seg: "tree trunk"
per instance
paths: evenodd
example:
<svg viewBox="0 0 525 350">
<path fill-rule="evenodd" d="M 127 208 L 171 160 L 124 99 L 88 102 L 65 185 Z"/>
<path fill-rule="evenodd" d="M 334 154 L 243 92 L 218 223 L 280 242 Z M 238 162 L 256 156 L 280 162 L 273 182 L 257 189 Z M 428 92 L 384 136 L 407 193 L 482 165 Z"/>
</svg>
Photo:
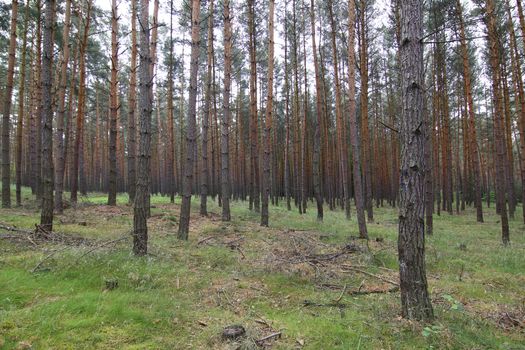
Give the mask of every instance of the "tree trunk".
<svg viewBox="0 0 525 350">
<path fill-rule="evenodd" d="M 76 204 L 78 199 L 79 165 L 80 167 L 80 156 L 83 133 L 83 129 L 86 87 L 86 54 L 88 42 L 88 38 L 91 16 L 92 0 L 88 0 L 87 4 L 87 8 L 83 33 L 82 40 L 80 44 L 80 56 L 79 69 L 80 73 L 79 82 L 79 87 L 77 107 L 76 128 L 76 135 L 74 148 L 73 163 L 71 178 L 71 202 Z"/>
<path fill-rule="evenodd" d="M 275 0 L 269 0 L 268 29 L 269 42 L 268 43 L 268 79 L 267 96 L 266 115 L 264 133 L 264 138 L 265 142 L 264 149 L 264 162 L 262 183 L 263 183 L 261 216 L 261 226 L 269 226 L 269 221 L 268 204 L 269 200 L 271 175 L 271 134 L 272 130 L 273 104 L 274 65 L 274 14 Z"/>
<path fill-rule="evenodd" d="M 140 59 L 139 70 L 139 108 L 140 112 L 139 127 L 139 142 L 137 176 L 134 204 L 133 233 L 133 251 L 135 255 L 141 256 L 147 254 L 148 231 L 147 222 L 149 211 L 149 198 L 151 143 L 152 87 L 151 66 L 150 34 L 149 19 L 149 0 L 140 0 L 140 8 L 139 19 L 141 36 L 140 34 L 139 55 Z"/>
<path fill-rule="evenodd" d="M 4 96 L 4 100 L 2 122 L 2 208 L 9 208 L 11 205 L 10 180 L 10 118 L 12 99 L 13 81 L 15 60 L 16 48 L 16 36 L 18 9 L 18 0 L 13 0 L 12 3 L 9 50 L 8 58 L 7 81 Z"/>
<path fill-rule="evenodd" d="M 184 240 L 188 239 L 190 216 L 190 212 L 194 164 L 194 156 L 196 144 L 196 112 L 197 82 L 198 66 L 200 39 L 200 0 L 192 0 L 192 31 L 191 38 L 192 42 L 191 51 L 190 76 L 189 101 L 187 122 L 186 143 L 187 144 L 182 193 L 182 202 L 179 221 L 178 238 Z"/>
<path fill-rule="evenodd" d="M 136 176 L 137 164 L 136 155 L 137 151 L 136 140 L 137 136 L 136 125 L 136 101 L 137 52 L 137 30 L 136 26 L 137 18 L 137 0 L 131 0 L 131 44 L 130 81 L 128 99 L 128 163 L 128 187 L 129 203 L 132 204 L 134 202 L 136 190 Z"/>
<path fill-rule="evenodd" d="M 323 221 L 323 200 L 321 187 L 321 126 L 323 122 L 323 117 L 325 113 L 324 109 L 324 105 L 322 100 L 320 75 L 317 54 L 315 19 L 315 12 L 314 1 L 311 0 L 310 5 L 310 10 L 311 28 L 312 32 L 311 36 L 312 40 L 312 49 L 314 60 L 316 94 L 316 115 L 314 137 L 313 171 L 313 182 L 314 194 L 317 205 L 317 221 Z"/>
<path fill-rule="evenodd" d="M 18 114 L 16 136 L 16 200 L 17 206 L 21 206 L 22 167 L 22 156 L 24 124 L 24 106 L 25 94 L 26 66 L 27 44 L 27 37 L 29 17 L 29 0 L 26 0 L 24 19 L 22 51 L 21 55 L 20 72 L 18 98 Z"/>
<path fill-rule="evenodd" d="M 400 287 L 403 318 L 422 320 L 429 320 L 433 318 L 433 311 L 427 288 L 424 253 L 424 173 L 425 169 L 424 156 L 423 110 L 424 87 L 423 50 L 423 2 L 414 0 L 401 0 L 401 26 L 400 61 L 402 100 L 401 142 L 402 146 L 401 159 L 399 228 L 398 248 L 400 271 Z"/>
<path fill-rule="evenodd" d="M 42 202 L 41 219 L 40 224 L 42 228 L 49 232 L 53 230 L 53 220 L 54 200 L 53 196 L 54 186 L 53 145 L 53 100 L 52 96 L 53 78 L 52 70 L 53 68 L 53 34 L 55 23 L 55 0 L 46 0 L 45 19 L 43 38 L 42 82 L 42 118 L 43 122 L 42 139 L 42 177 L 43 181 L 42 192 Z"/>
<path fill-rule="evenodd" d="M 259 213 L 260 207 L 260 190 L 259 185 L 260 181 L 259 174 L 259 160 L 258 137 L 258 122 L 257 99 L 257 78 L 256 55 L 256 44 L 255 21 L 254 17 L 255 15 L 254 0 L 248 0 L 249 45 L 250 65 L 250 143 L 251 175 L 252 186 L 251 191 L 251 199 L 255 211 Z"/>
<path fill-rule="evenodd" d="M 229 200 L 230 202 L 230 180 L 229 157 L 229 139 L 230 117 L 230 101 L 231 79 L 232 55 L 232 33 L 230 11 L 230 4 L 229 0 L 224 0 L 223 8 L 224 28 L 224 79 L 223 102 L 223 113 L 221 123 L 221 181 L 222 203 L 222 221 L 231 221 Z"/>
<path fill-rule="evenodd" d="M 355 4 L 354 0 L 348 0 L 348 57 L 348 79 L 349 83 L 348 98 L 348 113 L 350 120 L 350 138 L 353 154 L 353 173 L 354 193 L 359 231 L 360 238 L 368 239 L 367 229 L 364 210 L 363 186 L 360 165 L 360 160 L 361 156 L 358 137 L 358 125 L 356 113 L 355 82 Z"/>
<path fill-rule="evenodd" d="M 116 206 L 117 186 L 117 132 L 117 128 L 118 98 L 118 50 L 119 46 L 118 39 L 118 13 L 117 0 L 112 0 L 111 36 L 111 45 L 112 49 L 111 62 L 110 100 L 110 130 L 109 153 L 109 177 L 108 200 L 108 205 L 112 206 Z"/>
<path fill-rule="evenodd" d="M 478 222 L 483 222 L 483 207 L 481 195 L 482 195 L 481 180 L 479 157 L 477 139 L 476 133 L 475 116 L 472 93 L 470 65 L 468 59 L 468 52 L 465 34 L 461 2 L 457 0 L 457 13 L 460 29 L 461 54 L 463 67 L 464 87 L 464 92 L 467 100 L 468 114 L 468 124 L 467 133 L 469 140 L 469 149 L 471 153 L 472 165 L 474 176 L 474 200 Z"/>
<path fill-rule="evenodd" d="M 65 97 L 67 85 L 67 68 L 69 60 L 70 51 L 69 44 L 69 37 L 71 21 L 70 19 L 71 13 L 71 0 L 66 0 L 65 17 L 62 37 L 64 41 L 63 47 L 64 47 L 61 65 L 59 89 L 58 94 L 57 122 L 56 145 L 57 153 L 55 179 L 55 207 L 58 213 L 63 213 L 63 198 L 65 159 L 64 136 L 64 122 L 66 105 L 65 104 Z"/>
<path fill-rule="evenodd" d="M 493 115 L 494 121 L 495 144 L 496 154 L 495 160 L 496 164 L 496 177 L 495 175 L 497 197 L 501 217 L 502 237 L 503 244 L 506 245 L 510 243 L 508 218 L 505 197 L 506 187 L 504 163 L 505 153 L 505 148 L 503 128 L 504 113 L 502 103 L 501 80 L 500 61 L 499 38 L 497 28 L 494 3 L 494 0 L 486 0 L 486 6 L 485 10 L 489 49 L 489 61 L 492 72 L 492 85 L 494 109 Z"/>
<path fill-rule="evenodd" d="M 333 12 L 333 5 L 332 0 L 330 0 L 328 5 L 331 30 L 331 35 L 334 71 L 335 87 L 336 100 L 335 104 L 336 114 L 337 144 L 338 153 L 340 165 L 340 171 L 342 190 L 342 199 L 347 219 L 350 219 L 350 197 L 348 193 L 348 164 L 346 143 L 344 138 L 345 132 L 345 125 L 341 110 L 342 106 L 341 85 L 339 77 L 339 73 L 336 42 L 335 38 L 336 34 L 336 27 Z"/>
<path fill-rule="evenodd" d="M 200 211 L 201 215 L 207 216 L 207 200 L 209 179 L 208 164 L 208 140 L 210 115 L 211 95 L 212 73 L 213 49 L 213 28 L 214 24 L 213 20 L 214 4 L 213 0 L 211 0 L 209 4 L 208 19 L 208 29 L 207 52 L 207 64 L 206 87 L 204 106 L 204 112 L 202 120 L 202 160 L 201 177 L 200 196 L 201 194 Z"/>
<path fill-rule="evenodd" d="M 360 0 L 360 71 L 361 85 L 360 100 L 361 104 L 360 108 L 361 114 L 361 131 L 363 163 L 364 183 L 365 205 L 367 213 L 368 222 L 373 222 L 372 184 L 371 160 L 370 153 L 370 137 L 368 117 L 368 52 L 367 33 L 366 12 L 367 0 Z"/>
</svg>

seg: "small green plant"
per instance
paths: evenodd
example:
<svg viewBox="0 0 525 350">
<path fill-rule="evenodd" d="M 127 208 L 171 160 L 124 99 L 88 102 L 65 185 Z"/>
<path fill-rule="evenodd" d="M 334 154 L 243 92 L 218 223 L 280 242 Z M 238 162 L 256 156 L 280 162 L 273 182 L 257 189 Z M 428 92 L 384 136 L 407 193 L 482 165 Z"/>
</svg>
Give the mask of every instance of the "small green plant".
<svg viewBox="0 0 525 350">
<path fill-rule="evenodd" d="M 448 301 L 451 305 L 450 309 L 452 310 L 459 311 L 463 311 L 464 309 L 464 307 L 462 303 L 450 295 L 448 294 L 443 294 L 442 297 L 444 300 Z"/>
<path fill-rule="evenodd" d="M 429 337 L 432 335 L 436 335 L 440 334 L 443 329 L 443 327 L 439 325 L 431 325 L 433 326 L 428 326 L 424 327 L 421 333 L 423 337 Z"/>
</svg>

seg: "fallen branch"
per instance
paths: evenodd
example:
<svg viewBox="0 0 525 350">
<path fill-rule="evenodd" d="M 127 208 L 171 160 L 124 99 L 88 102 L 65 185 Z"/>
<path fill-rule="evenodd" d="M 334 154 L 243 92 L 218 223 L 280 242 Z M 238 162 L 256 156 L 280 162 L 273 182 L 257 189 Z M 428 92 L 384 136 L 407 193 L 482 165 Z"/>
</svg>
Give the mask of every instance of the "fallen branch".
<svg viewBox="0 0 525 350">
<path fill-rule="evenodd" d="M 386 290 L 377 289 L 371 290 L 361 290 L 361 289 L 353 291 L 349 291 L 348 294 L 349 295 L 363 295 L 374 294 L 391 293 L 399 291 L 399 287 L 397 286 L 395 286 L 391 288 Z"/>
<path fill-rule="evenodd" d="M 275 338 L 280 338 L 282 333 L 283 332 L 276 332 L 255 341 L 259 345 L 268 340 Z"/>
<path fill-rule="evenodd" d="M 21 229 L 14 227 L 2 224 L 0 224 L 0 229 L 8 231 L 21 233 L 28 234 L 33 234 L 33 231 Z"/>
<path fill-rule="evenodd" d="M 77 262 L 85 256 L 96 250 L 107 246 L 111 244 L 117 243 L 119 242 L 127 239 L 131 237 L 127 234 L 126 235 L 121 237 L 114 240 L 108 241 L 94 247 L 90 249 L 86 252 L 76 259 L 75 263 Z"/>
<path fill-rule="evenodd" d="M 375 278 L 393 285 L 399 287 L 399 283 L 393 281 L 385 278 L 381 276 L 373 274 L 363 270 L 355 268 L 355 267 L 348 265 L 342 265 L 343 270 L 349 270 L 363 274 L 367 276 Z"/>
<path fill-rule="evenodd" d="M 214 236 L 210 236 L 205 238 L 204 238 L 198 241 L 197 244 L 198 245 L 199 245 L 206 242 L 206 241 L 210 240 L 214 238 Z"/>
<path fill-rule="evenodd" d="M 304 306 L 308 306 L 327 307 L 331 307 L 346 308 L 347 306 L 346 304 L 338 302 L 324 303 L 317 303 L 309 300 L 304 300 L 303 305 Z"/>
<path fill-rule="evenodd" d="M 43 258 L 31 271 L 31 273 L 35 273 L 42 264 L 47 260 L 56 254 L 65 250 L 68 248 L 69 248 L 69 246 L 65 246 L 60 249 L 57 249 L 52 252 Z"/>
<path fill-rule="evenodd" d="M 343 289 L 341 293 L 338 298 L 334 300 L 337 304 L 338 303 L 342 300 L 343 295 L 346 293 L 347 288 L 347 284 L 345 284 Z"/>
</svg>

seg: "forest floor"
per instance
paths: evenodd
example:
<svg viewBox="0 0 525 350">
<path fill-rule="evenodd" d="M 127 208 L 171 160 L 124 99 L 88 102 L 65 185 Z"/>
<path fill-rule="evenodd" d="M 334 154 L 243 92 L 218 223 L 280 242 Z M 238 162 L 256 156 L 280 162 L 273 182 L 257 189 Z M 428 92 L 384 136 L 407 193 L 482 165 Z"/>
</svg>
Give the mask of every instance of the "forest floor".
<svg viewBox="0 0 525 350">
<path fill-rule="evenodd" d="M 248 210 L 247 203 L 232 202 L 232 223 L 220 222 L 220 208 L 209 200 L 210 216 L 205 218 L 198 215 L 198 200 L 193 201 L 189 242 L 180 242 L 175 237 L 179 212 L 179 199 L 172 205 L 166 197 L 152 196 L 152 216 L 149 222 L 149 255 L 138 259 L 131 254 L 132 209 L 124 195 L 118 196 L 118 207 L 106 207 L 104 194 L 91 194 L 81 200 L 76 209 L 69 209 L 55 218 L 55 234 L 41 239 L 0 228 L 0 348 L 5 349 L 334 349 L 525 349 L 525 227 L 519 220 L 521 207 L 511 222 L 511 247 L 502 247 L 498 219 L 492 208 L 485 211 L 486 224 L 476 224 L 474 210 L 468 209 L 459 215 L 435 215 L 435 233 L 427 239 L 427 273 L 436 319 L 431 325 L 402 320 L 397 286 L 397 210 L 389 208 L 374 209 L 375 222 L 369 224 L 370 242 L 358 240 L 355 216 L 348 222 L 342 212 L 325 210 L 325 221 L 318 224 L 313 203 L 303 216 L 282 206 L 270 206 L 270 228 L 259 227 L 259 215 Z M 24 188 L 25 207 L 0 210 L 0 225 L 32 230 L 39 221 L 39 212 L 28 191 Z M 235 341 L 221 337 L 224 327 L 235 324 L 243 325 L 247 335 Z"/>
</svg>

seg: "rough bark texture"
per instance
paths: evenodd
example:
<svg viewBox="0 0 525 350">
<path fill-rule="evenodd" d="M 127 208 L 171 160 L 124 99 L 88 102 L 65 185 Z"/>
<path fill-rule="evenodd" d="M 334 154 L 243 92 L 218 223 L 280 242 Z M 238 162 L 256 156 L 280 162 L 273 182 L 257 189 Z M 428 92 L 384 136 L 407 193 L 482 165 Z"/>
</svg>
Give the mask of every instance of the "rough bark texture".
<svg viewBox="0 0 525 350">
<path fill-rule="evenodd" d="M 67 67 L 68 65 L 70 52 L 69 41 L 71 9 L 71 0 L 66 0 L 65 9 L 65 15 L 63 31 L 64 48 L 63 53 L 60 72 L 60 80 L 58 90 L 57 124 L 56 143 L 57 156 L 56 159 L 55 186 L 55 207 L 58 213 L 62 213 L 63 209 L 64 170 L 65 170 L 64 125 L 65 111 L 66 107 L 65 103 L 65 99 L 67 84 Z"/>
<path fill-rule="evenodd" d="M 261 215 L 261 226 L 268 226 L 269 220 L 268 206 L 270 190 L 271 168 L 271 137 L 272 127 L 273 105 L 274 66 L 274 16 L 275 0 L 269 0 L 268 29 L 269 42 L 268 45 L 268 81 L 267 96 L 266 115 L 264 133 L 264 142 L 265 140 L 264 153 L 263 177 L 262 181 L 263 185 Z"/>
<path fill-rule="evenodd" d="M 72 171 L 71 178 L 71 203 L 77 203 L 78 197 L 79 167 L 80 165 L 81 149 L 83 133 L 84 111 L 85 105 L 86 83 L 86 54 L 91 15 L 92 0 L 88 0 L 87 5 L 87 9 L 85 19 L 85 24 L 83 29 L 82 40 L 80 44 L 79 81 L 79 87 L 77 108 L 75 140 Z"/>
<path fill-rule="evenodd" d="M 196 143 L 196 111 L 197 85 L 198 64 L 200 41 L 200 0 L 192 0 L 192 33 L 191 38 L 192 42 L 191 49 L 190 79 L 186 140 L 186 156 L 182 189 L 182 201 L 179 224 L 178 235 L 179 239 L 187 240 L 188 238 L 190 216 L 190 212 L 194 164 L 194 158 Z"/>
<path fill-rule="evenodd" d="M 136 154 L 137 151 L 136 142 L 137 133 L 136 128 L 136 105 L 137 63 L 137 30 L 136 26 L 137 20 L 137 0 L 131 0 L 131 43 L 130 82 L 128 100 L 128 171 L 128 188 L 129 202 L 133 203 L 136 191 L 136 167 L 137 169 Z"/>
<path fill-rule="evenodd" d="M 428 292 L 425 268 L 424 221 L 424 174 L 425 168 L 424 159 L 423 108 L 424 87 L 423 50 L 423 5 L 421 1 L 415 0 L 401 0 L 401 28 L 400 61 L 402 99 L 401 142 L 402 148 L 401 157 L 399 229 L 398 248 L 400 271 L 400 286 L 402 310 L 402 317 L 419 320 L 428 320 L 433 318 L 433 311 Z"/>
<path fill-rule="evenodd" d="M 251 170 L 251 180 L 252 184 L 251 189 L 250 201 L 253 202 L 253 207 L 256 212 L 260 211 L 259 162 L 258 131 L 257 100 L 257 82 L 256 51 L 255 15 L 254 0 L 248 0 L 249 43 L 250 69 L 250 148 Z"/>
<path fill-rule="evenodd" d="M 42 136 L 42 178 L 43 182 L 42 191 L 42 205 L 40 225 L 46 230 L 51 232 L 53 227 L 54 193 L 53 139 L 53 99 L 52 95 L 53 79 L 53 34 L 55 22 L 55 0 L 46 0 L 45 5 L 45 20 L 43 38 L 42 82 L 42 119 L 43 123 Z"/>
<path fill-rule="evenodd" d="M 486 0 L 486 5 L 485 10 L 489 49 L 489 61 L 491 69 L 492 87 L 494 110 L 493 116 L 494 122 L 495 150 L 496 192 L 500 217 L 501 215 L 502 239 L 503 244 L 506 245 L 510 242 L 508 217 L 505 196 L 506 186 L 505 169 L 504 160 L 506 156 L 505 152 L 504 117 L 502 102 L 500 60 L 499 39 L 496 21 L 495 6 L 493 0 Z"/>
<path fill-rule="evenodd" d="M 206 216 L 207 214 L 207 199 L 209 183 L 208 160 L 208 145 L 209 125 L 210 115 L 211 95 L 212 73 L 213 49 L 213 16 L 214 2 L 211 0 L 209 5 L 208 22 L 207 58 L 207 64 L 206 87 L 204 106 L 204 114 L 202 120 L 202 156 L 201 179 L 200 193 L 201 197 L 200 208 L 200 214 Z"/>
<path fill-rule="evenodd" d="M 316 97 L 316 115 L 314 135 L 313 172 L 313 182 L 314 194 L 317 206 L 317 221 L 323 221 L 323 200 L 321 186 L 321 126 L 323 122 L 323 117 L 325 113 L 322 98 L 321 90 L 322 88 L 320 78 L 320 72 L 317 54 L 316 34 L 315 23 L 315 12 L 314 1 L 311 0 L 310 5 L 310 12 L 311 28 L 312 32 L 311 36 L 312 42 L 312 48 L 314 60 L 315 77 Z"/>
<path fill-rule="evenodd" d="M 23 139 L 24 127 L 23 129 L 24 117 L 25 86 L 26 68 L 27 46 L 27 37 L 29 17 L 29 0 L 26 0 L 25 12 L 24 16 L 23 39 L 21 54 L 20 72 L 18 96 L 18 114 L 16 134 L 16 202 L 17 206 L 21 206 L 22 167 L 22 157 Z"/>
<path fill-rule="evenodd" d="M 337 138 L 337 147 L 340 167 L 340 173 L 341 179 L 338 181 L 342 182 L 342 199 L 347 219 L 350 219 L 350 197 L 348 193 L 348 164 L 347 149 L 345 139 L 345 125 L 341 110 L 342 106 L 341 85 L 339 77 L 339 72 L 336 41 L 336 30 L 335 19 L 333 13 L 333 5 L 332 0 L 330 0 L 328 5 L 331 30 L 331 39 L 333 59 L 335 85 L 335 93 L 336 97 L 335 101 Z"/>
<path fill-rule="evenodd" d="M 138 156 L 136 190 L 134 202 L 133 235 L 133 250 L 134 254 L 139 256 L 147 254 L 148 233 L 147 222 L 149 210 L 149 195 L 151 144 L 151 126 L 152 104 L 151 98 L 152 80 L 150 75 L 151 63 L 150 38 L 149 15 L 149 0 L 140 0 L 140 12 L 139 14 L 140 32 L 139 57 L 140 55 L 139 74 L 139 108 L 140 112 L 139 125 L 139 135 L 140 133 Z"/>
<path fill-rule="evenodd" d="M 457 14 L 459 22 L 461 50 L 460 51 L 462 59 L 464 83 L 464 92 L 467 100 L 468 118 L 468 128 L 469 150 L 471 153 L 472 169 L 474 177 L 474 202 L 476 207 L 477 219 L 478 222 L 483 222 L 482 195 L 482 186 L 479 158 L 475 120 L 475 115 L 471 84 L 471 78 L 470 65 L 468 59 L 468 50 L 465 35 L 462 7 L 459 0 L 457 2 Z"/>
<path fill-rule="evenodd" d="M 13 0 L 12 4 L 10 32 L 10 41 L 9 45 L 7 79 L 4 97 L 2 121 L 2 153 L 1 157 L 2 163 L 2 208 L 8 208 L 11 206 L 10 183 L 10 118 L 12 99 L 13 81 L 15 61 L 16 45 L 16 33 L 18 9 L 18 0 Z"/>
<path fill-rule="evenodd" d="M 112 206 L 116 206 L 117 184 L 117 126 L 118 102 L 118 47 L 119 47 L 117 35 L 118 35 L 118 23 L 117 4 L 116 0 L 112 0 L 111 38 L 112 55 L 111 56 L 111 70 L 110 93 L 110 129 L 109 152 L 109 176 L 108 199 L 108 205 Z"/>
<path fill-rule="evenodd" d="M 363 158 L 362 159 L 364 179 L 364 189 L 365 205 L 367 213 L 368 222 L 373 222 L 372 182 L 372 169 L 370 150 L 370 137 L 368 117 L 368 59 L 367 24 L 366 20 L 367 4 L 367 0 L 360 0 L 360 34 L 360 73 L 361 83 L 360 100 L 361 104 L 360 108 L 361 114 L 361 129 L 362 151 Z"/>
<path fill-rule="evenodd" d="M 349 84 L 348 95 L 348 113 L 350 120 L 350 137 L 353 154 L 353 173 L 354 195 L 357 213 L 357 217 L 360 237 L 368 240 L 368 236 L 364 210 L 363 185 L 360 166 L 360 160 L 361 156 L 358 137 L 358 125 L 356 113 L 355 84 L 355 4 L 354 0 L 349 0 L 348 3 L 348 58 L 349 62 L 348 73 L 348 80 Z"/>
<path fill-rule="evenodd" d="M 232 33 L 230 11 L 230 4 L 229 0 L 224 0 L 223 6 L 224 32 L 224 79 L 223 102 L 223 113 L 221 123 L 221 181 L 222 203 L 222 221 L 231 221 L 229 199 L 230 201 L 230 180 L 229 157 L 229 138 L 230 116 L 231 112 L 230 107 L 231 73 L 232 65 Z"/>
<path fill-rule="evenodd" d="M 520 55 L 519 54 L 517 42 L 509 4 L 507 2 L 507 8 L 509 25 L 510 39 L 510 50 L 513 69 L 513 78 L 516 90 L 517 90 L 519 107 L 518 123 L 520 146 L 518 149 L 518 157 L 520 160 L 521 181 L 522 193 L 521 195 L 522 199 L 522 220 L 525 224 L 525 146 L 525 94 L 524 90 L 521 63 L 519 59 Z M 523 20 L 523 13 L 520 13 L 520 21 Z M 519 11 L 523 10 L 520 6 Z M 518 1 L 520 5 L 522 4 Z"/>
</svg>

